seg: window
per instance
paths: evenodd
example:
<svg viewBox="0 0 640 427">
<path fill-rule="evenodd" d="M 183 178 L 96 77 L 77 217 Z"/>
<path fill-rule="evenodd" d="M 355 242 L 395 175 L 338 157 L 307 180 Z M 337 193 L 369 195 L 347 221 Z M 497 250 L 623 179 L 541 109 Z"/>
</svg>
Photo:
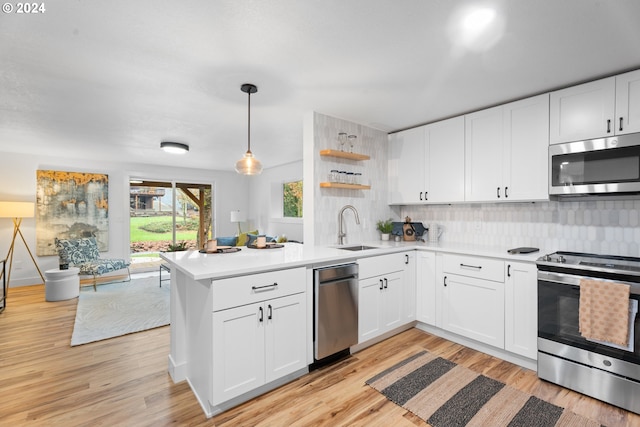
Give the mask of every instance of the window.
<svg viewBox="0 0 640 427">
<path fill-rule="evenodd" d="M 283 183 L 283 218 L 302 218 L 303 190 L 303 184 L 302 179 L 298 181 L 288 182 Z"/>
</svg>

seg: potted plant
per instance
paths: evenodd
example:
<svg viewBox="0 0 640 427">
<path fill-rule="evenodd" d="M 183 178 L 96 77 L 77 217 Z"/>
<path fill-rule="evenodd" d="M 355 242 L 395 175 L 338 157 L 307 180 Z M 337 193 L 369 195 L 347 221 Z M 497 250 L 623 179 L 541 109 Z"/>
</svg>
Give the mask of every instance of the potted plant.
<svg viewBox="0 0 640 427">
<path fill-rule="evenodd" d="M 390 233 L 392 232 L 393 227 L 393 223 L 391 218 L 387 219 L 389 220 L 381 220 L 377 221 L 377 225 L 376 226 L 379 231 L 380 231 L 381 235 L 381 240 L 389 240 Z"/>
<path fill-rule="evenodd" d="M 188 249 L 188 244 L 185 240 L 180 242 L 175 243 L 177 244 L 169 244 L 167 250 L 164 252 L 171 252 L 184 251 Z"/>
</svg>

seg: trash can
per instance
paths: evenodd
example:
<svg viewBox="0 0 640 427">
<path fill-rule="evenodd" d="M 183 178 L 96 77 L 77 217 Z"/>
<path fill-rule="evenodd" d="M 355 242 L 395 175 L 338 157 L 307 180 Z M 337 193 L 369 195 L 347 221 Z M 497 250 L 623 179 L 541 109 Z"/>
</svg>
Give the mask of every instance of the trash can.
<svg viewBox="0 0 640 427">
<path fill-rule="evenodd" d="M 45 297 L 46 301 L 56 301 L 72 299 L 79 296 L 80 283 L 79 280 L 79 267 L 70 267 L 65 270 L 55 269 L 45 270 Z"/>
</svg>

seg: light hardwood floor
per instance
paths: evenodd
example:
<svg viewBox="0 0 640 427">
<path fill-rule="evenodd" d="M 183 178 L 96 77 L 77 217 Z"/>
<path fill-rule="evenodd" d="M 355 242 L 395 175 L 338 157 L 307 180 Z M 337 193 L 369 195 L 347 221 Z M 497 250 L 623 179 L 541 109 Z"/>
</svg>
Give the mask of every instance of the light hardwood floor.
<svg viewBox="0 0 640 427">
<path fill-rule="evenodd" d="M 167 357 L 169 345 L 169 328 L 165 327 L 71 348 L 69 344 L 75 316 L 77 300 L 45 302 L 43 285 L 9 289 L 7 309 L 0 316 L 0 426 L 17 426 L 299 426 L 426 426 L 424 422 L 386 399 L 364 384 L 367 379 L 417 351 L 425 349 L 482 373 L 610 426 L 640 426 L 640 417 L 590 398 L 538 380 L 534 372 L 413 329 L 362 351 L 336 364 L 313 372 L 276 390 L 210 419 L 206 418 L 186 383 L 173 384 L 167 372 Z"/>
</svg>

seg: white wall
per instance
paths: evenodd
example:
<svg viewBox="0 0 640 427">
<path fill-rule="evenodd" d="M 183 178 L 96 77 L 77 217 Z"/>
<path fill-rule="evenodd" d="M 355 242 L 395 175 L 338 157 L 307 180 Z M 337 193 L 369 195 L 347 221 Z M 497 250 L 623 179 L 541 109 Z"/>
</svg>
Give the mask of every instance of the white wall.
<svg viewBox="0 0 640 427">
<path fill-rule="evenodd" d="M 282 202 L 281 197 L 283 183 L 301 180 L 303 179 L 303 161 L 294 162 L 263 170 L 261 175 L 250 178 L 250 210 L 247 216 L 260 232 L 272 236 L 280 236 L 284 234 L 290 240 L 303 241 L 303 219 L 296 219 L 282 218 Z"/>
<path fill-rule="evenodd" d="M 347 234 L 345 243 L 359 243 L 379 239 L 379 233 L 376 229 L 376 221 L 392 217 L 392 212 L 387 203 L 388 186 L 387 181 L 387 152 L 388 138 L 387 133 L 355 123 L 314 112 L 306 115 L 304 126 L 304 188 L 305 242 L 317 245 L 334 245 L 338 243 L 338 214 L 342 207 L 349 204 L 354 206 L 359 212 L 360 224 L 356 224 L 353 212 L 346 210 L 344 216 L 345 230 Z M 320 188 L 319 183 L 325 181 L 330 170 L 339 168 L 355 172 L 362 172 L 363 184 L 371 184 L 371 190 L 359 190 L 328 188 Z M 354 152 L 369 155 L 369 160 L 357 161 L 319 156 L 319 151 L 323 149 L 338 149 L 336 139 L 339 132 L 357 135 L 358 139 Z"/>
<path fill-rule="evenodd" d="M 129 177 L 141 177 L 149 179 L 183 182 L 212 184 L 214 189 L 214 215 L 217 219 L 214 231 L 219 235 L 235 235 L 238 226 L 229 222 L 229 212 L 235 208 L 245 212 L 249 210 L 249 197 L 238 197 L 249 194 L 249 178 L 230 172 L 155 166 L 151 165 L 103 162 L 98 159 L 69 159 L 62 157 L 48 157 L 0 152 L 0 201 L 24 201 L 35 202 L 36 180 L 36 169 L 104 173 L 109 175 L 109 251 L 100 255 L 107 257 L 129 258 Z M 16 243 L 10 287 L 42 283 L 38 273 L 19 237 Z M 54 256 L 40 257 L 35 256 L 35 218 L 23 219 L 21 229 L 41 271 L 58 267 L 58 258 Z M 0 259 L 5 257 L 9 248 L 13 229 L 12 219 L 0 217 Z"/>
</svg>

